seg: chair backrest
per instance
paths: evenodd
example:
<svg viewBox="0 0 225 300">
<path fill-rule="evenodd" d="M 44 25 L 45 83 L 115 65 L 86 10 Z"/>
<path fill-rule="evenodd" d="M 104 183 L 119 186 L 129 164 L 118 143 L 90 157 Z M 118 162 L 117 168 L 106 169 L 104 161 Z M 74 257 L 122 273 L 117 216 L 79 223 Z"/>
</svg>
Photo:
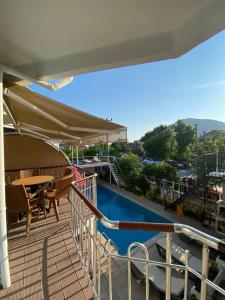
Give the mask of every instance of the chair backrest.
<svg viewBox="0 0 225 300">
<path fill-rule="evenodd" d="M 8 184 L 10 185 L 6 185 L 6 203 L 7 211 L 18 212 L 24 211 L 28 209 L 29 207 L 29 205 L 28 196 L 24 186 L 22 185 L 14 185 Z"/>
<path fill-rule="evenodd" d="M 65 169 L 64 176 L 67 176 L 73 174 L 73 172 L 72 168 L 68 167 Z"/>
<path fill-rule="evenodd" d="M 60 199 L 66 196 L 70 193 L 71 189 L 71 184 L 73 180 L 73 174 L 71 174 L 66 176 L 65 176 L 61 178 L 61 179 L 56 182 L 56 199 Z"/>
<path fill-rule="evenodd" d="M 25 170 L 20 170 L 20 178 L 24 178 L 28 177 L 35 176 L 39 175 L 39 170 L 37 169 L 23 169 Z"/>
</svg>

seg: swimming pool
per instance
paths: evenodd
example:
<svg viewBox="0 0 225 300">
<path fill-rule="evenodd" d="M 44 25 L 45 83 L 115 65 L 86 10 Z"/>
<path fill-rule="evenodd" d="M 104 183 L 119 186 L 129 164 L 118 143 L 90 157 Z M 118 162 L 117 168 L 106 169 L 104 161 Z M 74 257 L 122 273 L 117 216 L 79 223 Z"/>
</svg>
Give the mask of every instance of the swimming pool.
<svg viewBox="0 0 225 300">
<path fill-rule="evenodd" d="M 153 212 L 148 210 L 125 197 L 101 185 L 98 185 L 97 190 L 98 207 L 103 214 L 108 218 L 112 220 L 129 221 L 143 222 L 147 222 L 170 223 L 170 221 L 163 217 Z M 119 249 L 119 253 L 123 255 L 127 253 L 127 249 L 130 243 L 135 242 L 143 242 L 150 239 L 158 233 L 157 231 L 130 230 L 115 230 L 104 227 L 99 221 L 98 226 L 98 230 L 107 234 L 108 237 L 112 239 Z"/>
</svg>

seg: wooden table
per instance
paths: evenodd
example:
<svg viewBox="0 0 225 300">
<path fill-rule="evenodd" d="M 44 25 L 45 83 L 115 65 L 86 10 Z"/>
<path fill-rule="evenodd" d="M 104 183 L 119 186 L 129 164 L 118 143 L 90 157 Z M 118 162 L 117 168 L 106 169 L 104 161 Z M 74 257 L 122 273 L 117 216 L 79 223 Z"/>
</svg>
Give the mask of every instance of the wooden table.
<svg viewBox="0 0 225 300">
<path fill-rule="evenodd" d="M 40 185 L 46 183 L 51 182 L 55 179 L 54 178 L 53 176 L 30 176 L 32 177 L 27 177 L 19 179 L 12 181 L 12 184 L 15 185 L 25 185 L 25 186 Z"/>
</svg>

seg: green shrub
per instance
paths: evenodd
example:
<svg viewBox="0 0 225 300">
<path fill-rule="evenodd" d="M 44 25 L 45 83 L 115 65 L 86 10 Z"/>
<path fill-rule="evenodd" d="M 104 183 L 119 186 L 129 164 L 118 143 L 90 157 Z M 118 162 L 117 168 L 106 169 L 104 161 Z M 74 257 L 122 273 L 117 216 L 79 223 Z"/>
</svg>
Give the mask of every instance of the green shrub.
<svg viewBox="0 0 225 300">
<path fill-rule="evenodd" d="M 138 156 L 132 153 L 130 153 L 125 156 L 118 159 L 118 163 L 122 171 L 123 177 L 124 179 L 128 190 L 133 191 L 135 192 L 136 180 L 137 182 L 138 178 L 141 174 L 142 168 L 140 160 Z"/>
<path fill-rule="evenodd" d="M 156 178 L 156 180 L 162 179 L 166 179 L 170 181 L 176 181 L 178 180 L 177 173 L 176 169 L 173 167 L 165 163 L 159 163 L 155 164 L 149 165 L 144 165 L 143 172 L 144 175 L 147 176 L 151 176 Z"/>
<path fill-rule="evenodd" d="M 136 178 L 136 184 L 135 182 L 136 188 L 139 192 L 140 191 L 141 194 L 146 194 L 146 193 L 149 189 L 149 183 L 146 181 L 145 176 L 141 175 L 140 176 Z"/>
</svg>

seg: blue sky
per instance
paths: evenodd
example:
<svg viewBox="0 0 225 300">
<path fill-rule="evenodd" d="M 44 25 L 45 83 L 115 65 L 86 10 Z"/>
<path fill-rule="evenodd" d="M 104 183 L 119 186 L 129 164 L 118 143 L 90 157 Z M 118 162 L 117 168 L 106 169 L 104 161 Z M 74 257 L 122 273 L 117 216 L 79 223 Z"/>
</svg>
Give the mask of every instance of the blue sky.
<svg viewBox="0 0 225 300">
<path fill-rule="evenodd" d="M 90 73 L 76 76 L 72 84 L 56 92 L 48 91 L 35 85 L 30 86 L 33 90 L 64 103 L 97 116 L 111 119 L 115 122 L 124 125 L 128 127 L 128 139 L 131 141 L 140 138 L 145 132 L 150 130 L 160 124 L 170 124 L 174 122 L 178 119 L 187 117 L 217 119 L 225 122 L 225 30 L 177 59 L 163 61 Z"/>
</svg>

